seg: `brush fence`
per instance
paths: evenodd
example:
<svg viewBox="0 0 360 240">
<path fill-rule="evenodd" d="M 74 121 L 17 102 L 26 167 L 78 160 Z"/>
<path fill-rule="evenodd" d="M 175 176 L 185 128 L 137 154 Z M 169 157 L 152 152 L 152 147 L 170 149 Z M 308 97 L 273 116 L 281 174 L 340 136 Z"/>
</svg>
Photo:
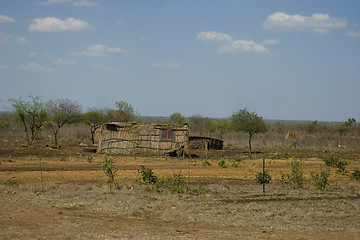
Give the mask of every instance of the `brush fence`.
<svg viewBox="0 0 360 240">
<path fill-rule="evenodd" d="M 175 125 L 163 124 L 154 124 L 148 125 L 133 123 L 109 123 L 100 127 L 99 132 L 99 142 L 98 153 L 113 153 L 125 155 L 149 155 L 160 156 L 181 149 L 188 150 L 189 132 L 187 127 Z"/>
</svg>

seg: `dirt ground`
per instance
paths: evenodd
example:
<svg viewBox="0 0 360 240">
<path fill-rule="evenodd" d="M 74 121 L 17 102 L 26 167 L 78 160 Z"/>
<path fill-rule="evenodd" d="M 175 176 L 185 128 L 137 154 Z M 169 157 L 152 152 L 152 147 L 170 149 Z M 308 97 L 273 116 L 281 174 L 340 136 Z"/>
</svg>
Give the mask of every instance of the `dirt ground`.
<svg viewBox="0 0 360 240">
<path fill-rule="evenodd" d="M 52 148 L 40 146 L 32 147 L 24 147 L 3 141 L 0 145 L 0 239 L 290 239 L 360 239 L 360 181 L 352 180 L 332 170 L 330 176 L 330 187 L 323 191 L 311 189 L 294 189 L 279 183 L 280 171 L 288 171 L 288 165 L 285 159 L 266 159 L 267 168 L 274 181 L 266 186 L 266 193 L 262 193 L 262 186 L 253 181 L 256 173 L 262 171 L 262 159 L 245 157 L 238 167 L 233 166 L 234 156 L 214 152 L 209 162 L 213 165 L 206 167 L 202 166 L 203 159 L 110 156 L 114 163 L 114 167 L 119 169 L 116 179 L 121 188 L 110 191 L 104 182 L 107 176 L 100 170 L 104 155 L 82 152 L 82 146 L 65 146 L 61 148 Z M 148 191 L 136 181 L 139 177 L 138 170 L 142 164 L 161 176 L 180 172 L 192 186 L 201 186 L 207 189 L 206 194 L 194 195 L 165 193 L 161 194 Z M 308 156 L 303 163 L 305 177 L 309 178 L 311 172 L 326 168 L 320 158 Z M 349 159 L 349 169 L 360 168 L 360 162 L 356 152 Z M 217 164 L 220 158 L 225 159 L 229 168 L 220 168 Z"/>
</svg>

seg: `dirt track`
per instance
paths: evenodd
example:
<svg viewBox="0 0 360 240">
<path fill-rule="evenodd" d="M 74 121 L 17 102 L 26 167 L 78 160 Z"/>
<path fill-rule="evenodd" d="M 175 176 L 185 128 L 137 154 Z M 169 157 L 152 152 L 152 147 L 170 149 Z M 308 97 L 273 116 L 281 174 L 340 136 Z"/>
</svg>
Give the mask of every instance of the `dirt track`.
<svg viewBox="0 0 360 240">
<path fill-rule="evenodd" d="M 95 154 L 80 155 L 79 149 L 14 149 L 13 153 L 8 147 L 2 147 L 1 153 L 0 200 L 0 239 L 290 239 L 360 239 L 360 183 L 331 172 L 331 187 L 325 191 L 284 188 L 282 184 L 275 181 L 267 186 L 267 192 L 263 195 L 261 186 L 253 181 L 254 174 L 261 169 L 261 160 L 244 160 L 238 168 L 231 167 L 223 169 L 216 165 L 218 160 L 210 160 L 213 166 L 203 167 L 200 160 L 153 158 L 133 158 L 113 156 L 115 166 L 120 169 L 117 179 L 121 187 L 110 193 L 107 185 L 101 185 L 106 178 L 100 170 L 102 156 Z M 138 177 L 137 170 L 141 164 L 153 169 L 156 174 L 165 175 L 181 172 L 194 185 L 201 185 L 209 190 L 206 194 L 197 195 L 161 194 L 145 191 L 144 187 L 135 181 Z M 279 175 L 279 169 L 285 169 L 286 161 L 277 160 L 268 165 L 270 172 L 276 180 Z M 305 173 L 318 168 L 321 162 L 315 159 L 310 159 L 304 162 Z M 41 174 L 42 172 L 44 192 L 41 192 Z M 358 166 L 359 162 L 353 161 L 351 167 Z"/>
</svg>

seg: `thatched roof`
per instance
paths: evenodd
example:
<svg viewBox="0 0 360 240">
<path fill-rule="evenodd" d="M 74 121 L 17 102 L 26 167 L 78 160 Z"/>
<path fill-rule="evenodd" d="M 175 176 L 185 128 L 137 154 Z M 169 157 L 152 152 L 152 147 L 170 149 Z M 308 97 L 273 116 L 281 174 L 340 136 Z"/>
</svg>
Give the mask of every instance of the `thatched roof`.
<svg viewBox="0 0 360 240">
<path fill-rule="evenodd" d="M 110 123 L 106 123 L 105 125 L 107 126 L 121 128 L 137 127 L 141 126 L 145 126 L 147 125 L 155 129 L 173 130 L 178 131 L 188 131 L 188 128 L 184 126 L 180 125 L 172 124 L 141 124 L 134 122 L 112 122 Z"/>
</svg>

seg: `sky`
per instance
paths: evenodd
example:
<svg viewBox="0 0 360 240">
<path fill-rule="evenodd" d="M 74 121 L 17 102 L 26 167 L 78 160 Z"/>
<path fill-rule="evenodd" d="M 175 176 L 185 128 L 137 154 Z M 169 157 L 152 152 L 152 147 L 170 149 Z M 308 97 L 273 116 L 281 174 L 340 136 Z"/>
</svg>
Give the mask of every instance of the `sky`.
<svg viewBox="0 0 360 240">
<path fill-rule="evenodd" d="M 214 118 L 225 118 L 244 108 L 266 119 L 324 121 L 345 121 L 349 118 L 360 119 L 360 1 L 356 0 L 255 0 L 69 0 L 0 0 L 0 110 L 9 109 L 8 99 L 32 96 L 42 96 L 44 101 L 68 98 L 82 106 L 83 111 L 93 108 L 115 107 L 116 102 L 125 101 L 133 106 L 140 116 L 169 116 L 176 111 L 187 117 L 197 115 Z"/>
</svg>

